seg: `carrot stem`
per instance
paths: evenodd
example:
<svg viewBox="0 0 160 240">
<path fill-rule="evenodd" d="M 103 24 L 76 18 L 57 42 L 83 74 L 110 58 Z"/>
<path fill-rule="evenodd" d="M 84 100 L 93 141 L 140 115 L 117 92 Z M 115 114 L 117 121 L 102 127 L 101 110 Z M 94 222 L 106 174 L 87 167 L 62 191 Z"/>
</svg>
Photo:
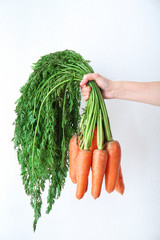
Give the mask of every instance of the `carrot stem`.
<svg viewBox="0 0 160 240">
<path fill-rule="evenodd" d="M 102 150 L 103 148 L 103 132 L 102 121 L 102 117 L 101 108 L 99 111 L 99 117 L 97 119 L 97 146 L 99 150 Z"/>
<path fill-rule="evenodd" d="M 98 86 L 95 82 L 96 81 L 89 81 L 88 84 L 91 87 L 92 91 L 91 91 L 89 99 L 87 101 L 86 107 L 84 110 L 83 116 L 81 119 L 81 121 L 79 129 L 80 137 L 81 135 L 79 147 L 81 149 L 89 150 L 91 146 L 93 138 L 93 136 L 96 124 L 97 124 L 97 133 L 98 149 L 103 149 L 103 132 L 104 134 L 105 141 L 111 141 L 113 140 L 109 121 L 108 114 L 106 108 L 105 103 L 100 90 Z"/>
<path fill-rule="evenodd" d="M 93 84 L 95 85 L 95 89 L 96 89 L 99 100 L 100 105 L 102 112 L 103 120 L 104 124 L 105 136 L 107 140 L 107 141 L 111 141 L 113 140 L 111 130 L 109 119 L 107 111 L 104 100 L 101 93 L 99 88 L 95 82 Z"/>
<path fill-rule="evenodd" d="M 93 81 L 89 82 L 89 84 L 92 88 L 92 89 L 89 100 L 87 102 L 86 107 L 84 111 L 84 116 L 81 120 L 80 127 L 80 133 L 82 130 L 83 136 L 83 137 L 80 141 L 80 149 L 83 149 L 88 150 L 91 146 L 93 138 L 94 131 L 97 120 L 99 108 L 99 102 L 97 94 L 95 89 L 94 88 Z"/>
</svg>

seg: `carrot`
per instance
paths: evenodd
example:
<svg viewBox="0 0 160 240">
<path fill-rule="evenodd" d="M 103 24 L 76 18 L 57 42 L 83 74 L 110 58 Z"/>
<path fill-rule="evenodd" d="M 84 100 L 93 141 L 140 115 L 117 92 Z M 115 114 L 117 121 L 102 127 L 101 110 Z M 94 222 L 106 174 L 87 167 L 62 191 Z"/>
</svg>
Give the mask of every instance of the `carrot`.
<svg viewBox="0 0 160 240">
<path fill-rule="evenodd" d="M 106 168 L 107 162 L 107 154 L 106 150 L 95 149 L 93 153 L 92 164 L 92 188 L 91 192 L 94 199 L 98 198 L 100 196 L 102 183 Z"/>
<path fill-rule="evenodd" d="M 76 142 L 77 138 L 76 135 L 73 135 L 70 141 L 69 146 L 69 174 L 71 179 L 73 183 L 77 183 L 76 176 L 76 157 L 79 150 L 79 145 L 80 141 L 78 138 L 78 146 L 77 144 L 77 140 Z M 97 148 L 97 127 L 96 125 L 94 132 L 92 143 L 91 147 L 89 149 L 92 153 L 93 151 L 93 150 Z M 87 189 L 86 190 L 87 192 Z"/>
<path fill-rule="evenodd" d="M 96 148 L 97 150 L 97 126 L 95 126 L 95 128 L 92 141 L 91 147 L 88 149 L 93 152 Z"/>
<path fill-rule="evenodd" d="M 123 180 L 122 169 L 120 165 L 118 179 L 116 185 L 115 190 L 116 188 L 116 191 L 123 195 L 125 188 L 124 181 Z"/>
<path fill-rule="evenodd" d="M 89 172 L 91 165 L 92 156 L 92 152 L 87 150 L 82 149 L 80 150 L 79 150 L 76 158 L 77 170 L 77 185 L 76 196 L 79 200 L 80 199 L 83 197 L 87 187 L 88 178 Z"/>
<path fill-rule="evenodd" d="M 107 143 L 105 149 L 107 150 L 108 156 L 108 160 L 105 175 L 105 187 L 107 192 L 110 193 L 115 189 L 118 177 L 120 164 L 121 156 L 121 150 L 120 145 L 118 141 L 111 141 Z"/>
<path fill-rule="evenodd" d="M 77 183 L 76 176 L 76 157 L 79 150 L 79 148 L 77 144 L 76 137 L 76 135 L 73 135 L 70 141 L 69 146 L 69 175 L 71 179 L 71 180 L 73 183 Z"/>
<path fill-rule="evenodd" d="M 87 192 L 88 188 L 88 178 L 87 181 L 85 193 Z"/>
</svg>

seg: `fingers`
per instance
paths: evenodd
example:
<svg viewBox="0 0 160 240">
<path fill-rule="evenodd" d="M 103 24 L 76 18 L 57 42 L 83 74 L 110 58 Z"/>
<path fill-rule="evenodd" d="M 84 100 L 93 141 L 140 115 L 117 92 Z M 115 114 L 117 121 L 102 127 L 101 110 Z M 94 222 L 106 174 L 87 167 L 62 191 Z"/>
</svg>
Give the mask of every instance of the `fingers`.
<svg viewBox="0 0 160 240">
<path fill-rule="evenodd" d="M 88 81 L 93 80 L 97 81 L 97 79 L 98 79 L 100 75 L 96 73 L 92 73 L 84 75 L 82 81 L 81 80 L 80 85 L 81 87 L 87 84 Z"/>
<path fill-rule="evenodd" d="M 87 101 L 90 95 L 91 87 L 84 85 L 85 86 L 81 87 L 81 94 L 83 98 L 83 100 Z"/>
<path fill-rule="evenodd" d="M 83 100 L 87 101 L 90 95 L 91 88 L 88 86 L 85 85 L 89 82 L 87 81 L 95 80 L 97 83 L 98 79 L 102 76 L 96 73 L 91 73 L 89 74 L 84 75 L 82 81 L 80 83 L 81 90 L 81 94 L 83 98 Z"/>
</svg>

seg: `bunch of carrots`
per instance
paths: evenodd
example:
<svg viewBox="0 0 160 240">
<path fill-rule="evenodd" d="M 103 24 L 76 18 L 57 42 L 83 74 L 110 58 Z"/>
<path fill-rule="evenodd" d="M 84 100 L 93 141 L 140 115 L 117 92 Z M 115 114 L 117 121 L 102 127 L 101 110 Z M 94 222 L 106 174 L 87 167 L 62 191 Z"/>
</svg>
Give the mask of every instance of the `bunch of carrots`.
<svg viewBox="0 0 160 240">
<path fill-rule="evenodd" d="M 94 81 L 91 81 L 87 84 L 91 86 L 92 90 L 81 118 L 81 120 L 79 128 L 78 133 L 73 136 L 70 141 L 69 148 L 69 174 L 72 182 L 77 184 L 76 196 L 79 200 L 83 197 L 87 190 L 88 186 L 88 177 L 90 169 L 92 170 L 92 188 L 91 193 L 94 199 L 98 198 L 100 196 L 103 179 L 105 176 L 105 189 L 109 194 L 115 190 L 123 195 L 125 187 L 124 184 L 121 166 L 121 148 L 119 142 L 113 140 L 108 116 L 106 107 L 100 89 Z"/>
</svg>

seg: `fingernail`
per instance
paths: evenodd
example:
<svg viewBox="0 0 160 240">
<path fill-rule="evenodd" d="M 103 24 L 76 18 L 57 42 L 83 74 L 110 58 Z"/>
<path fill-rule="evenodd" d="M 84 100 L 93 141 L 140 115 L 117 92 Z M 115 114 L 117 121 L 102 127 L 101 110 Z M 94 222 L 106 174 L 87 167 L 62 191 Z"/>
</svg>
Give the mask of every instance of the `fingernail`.
<svg viewBox="0 0 160 240">
<path fill-rule="evenodd" d="M 86 78 L 85 80 L 85 76 L 83 76 L 83 78 L 81 82 L 80 81 L 80 86 L 84 84 L 85 84 Z"/>
<path fill-rule="evenodd" d="M 85 82 L 85 80 L 83 80 L 80 82 L 80 86 L 82 86 Z"/>
</svg>

